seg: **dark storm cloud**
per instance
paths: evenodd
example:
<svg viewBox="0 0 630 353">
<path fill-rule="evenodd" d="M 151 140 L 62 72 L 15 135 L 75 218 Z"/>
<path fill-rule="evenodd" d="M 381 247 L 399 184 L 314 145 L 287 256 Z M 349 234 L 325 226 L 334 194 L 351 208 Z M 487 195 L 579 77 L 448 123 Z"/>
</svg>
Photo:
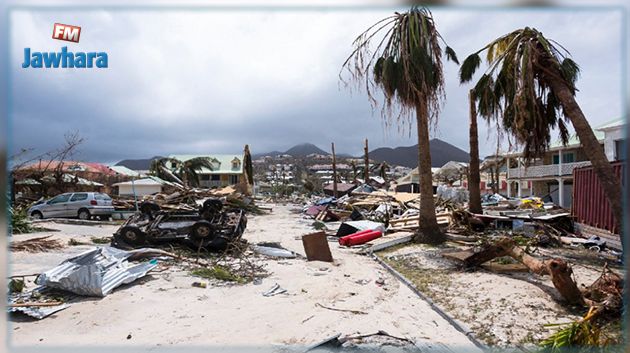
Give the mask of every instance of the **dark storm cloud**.
<svg viewBox="0 0 630 353">
<path fill-rule="evenodd" d="M 31 147 L 41 152 L 59 147 L 65 132 L 76 130 L 86 138 L 80 159 L 113 162 L 125 158 L 140 158 L 178 153 L 225 153 L 241 151 L 244 144 L 250 144 L 254 153 L 286 149 L 298 143 L 311 142 L 326 150 L 334 140 L 339 152 L 360 154 L 363 138 L 369 138 L 371 147 L 415 144 L 415 137 L 397 133 L 396 127 L 385 131 L 378 110 L 372 111 L 364 92 L 347 90 L 339 83 L 338 72 L 355 36 L 372 23 L 392 12 L 380 10 L 358 12 L 200 12 L 110 12 L 46 13 L 14 12 L 12 18 L 12 117 L 13 148 Z M 614 11 L 587 12 L 535 11 L 480 11 L 443 9 L 434 11 L 439 30 L 461 59 L 489 41 L 518 27 L 531 24 L 569 48 L 583 70 L 578 100 L 593 126 L 621 115 L 621 88 L 620 15 Z M 48 38 L 54 21 L 83 25 L 81 44 L 67 46 L 74 51 L 108 51 L 110 67 L 104 70 L 24 70 L 19 67 L 24 46 L 43 51 L 56 51 L 64 44 Z M 433 135 L 468 151 L 468 87 L 459 85 L 456 65 L 449 63 L 445 65 L 447 100 Z M 481 155 L 492 153 L 496 144 L 481 122 Z"/>
</svg>

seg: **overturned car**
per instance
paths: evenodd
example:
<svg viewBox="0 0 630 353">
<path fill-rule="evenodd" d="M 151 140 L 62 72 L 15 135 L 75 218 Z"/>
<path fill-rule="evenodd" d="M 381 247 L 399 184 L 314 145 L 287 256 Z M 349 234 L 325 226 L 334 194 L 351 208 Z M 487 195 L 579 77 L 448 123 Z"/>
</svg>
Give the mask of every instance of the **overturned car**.
<svg viewBox="0 0 630 353">
<path fill-rule="evenodd" d="M 179 242 L 196 249 L 203 248 L 213 251 L 224 251 L 230 243 L 240 239 L 246 227 L 247 221 L 244 211 L 238 208 L 224 209 L 223 203 L 218 199 L 211 198 L 206 200 L 198 211 L 175 211 L 163 210 L 155 203 L 145 202 L 139 207 L 140 211 L 136 213 L 125 222 L 114 234 L 113 245 L 127 247 L 140 247 L 152 244 Z"/>
</svg>

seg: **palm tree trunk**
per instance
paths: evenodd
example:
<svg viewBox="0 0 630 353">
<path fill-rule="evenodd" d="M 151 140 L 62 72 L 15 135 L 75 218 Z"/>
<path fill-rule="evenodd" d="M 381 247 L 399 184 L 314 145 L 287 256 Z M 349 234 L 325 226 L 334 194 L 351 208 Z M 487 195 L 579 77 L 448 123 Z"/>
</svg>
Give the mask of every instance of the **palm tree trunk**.
<svg viewBox="0 0 630 353">
<path fill-rule="evenodd" d="M 470 159 L 468 183 L 469 199 L 469 211 L 478 214 L 482 213 L 480 189 L 479 152 L 478 137 L 477 120 L 474 94 L 472 89 L 469 93 L 470 117 L 469 139 L 470 147 Z"/>
<path fill-rule="evenodd" d="M 420 201 L 419 224 L 418 232 L 414 237 L 417 242 L 436 244 L 443 243 L 446 239 L 445 234 L 442 233 L 437 223 L 435 211 L 435 204 L 433 196 L 433 188 L 431 166 L 431 160 L 429 140 L 428 113 L 426 102 L 421 102 L 416 106 L 416 110 L 418 141 L 418 153 L 419 159 L 418 163 L 419 175 Z"/>
<path fill-rule="evenodd" d="M 492 188 L 493 194 L 499 194 L 500 190 L 500 180 L 499 165 L 498 163 L 490 167 L 490 171 L 492 180 Z"/>
<path fill-rule="evenodd" d="M 591 163 L 605 194 L 609 202 L 616 222 L 619 226 L 623 217 L 622 194 L 622 189 L 620 180 L 615 176 L 613 168 L 606 157 L 604 150 L 595 136 L 591 127 L 568 86 L 559 80 L 550 80 L 551 88 L 563 107 L 563 112 L 571 121 L 585 153 Z M 621 237 L 623 246 L 625 247 L 623 237 Z"/>
</svg>

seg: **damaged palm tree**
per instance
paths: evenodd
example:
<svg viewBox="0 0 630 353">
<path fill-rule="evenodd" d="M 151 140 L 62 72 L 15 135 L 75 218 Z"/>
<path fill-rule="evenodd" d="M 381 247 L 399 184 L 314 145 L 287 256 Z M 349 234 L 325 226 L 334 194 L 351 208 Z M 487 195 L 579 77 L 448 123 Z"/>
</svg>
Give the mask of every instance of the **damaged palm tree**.
<svg viewBox="0 0 630 353">
<path fill-rule="evenodd" d="M 166 157 L 164 158 L 156 159 L 151 162 L 150 173 L 162 179 L 182 184 L 186 187 L 194 187 L 199 186 L 199 177 L 198 172 L 205 168 L 206 169 L 213 170 L 214 168 L 213 164 L 214 160 L 208 157 L 196 157 L 183 161 L 174 158 Z M 169 163 L 176 167 L 170 168 L 166 167 Z"/>
<path fill-rule="evenodd" d="M 481 63 L 480 53 L 486 51 L 488 68 L 477 82 L 473 90 L 477 102 L 479 115 L 493 120 L 524 146 L 523 156 L 527 160 L 542 156 L 549 146 L 551 139 L 551 129 L 558 127 L 563 144 L 568 143 L 569 133 L 565 122 L 571 122 L 587 156 L 590 161 L 608 199 L 615 218 L 618 222 L 622 220 L 621 183 L 615 176 L 613 169 L 583 112 L 575 100 L 576 84 L 579 73 L 579 66 L 569 57 L 570 53 L 558 43 L 545 37 L 537 29 L 526 27 L 500 37 L 466 58 L 461 67 L 460 78 L 462 83 L 470 81 Z"/>
<path fill-rule="evenodd" d="M 445 236 L 440 230 L 437 223 L 434 206 L 429 141 L 429 124 L 436 123 L 442 102 L 445 96 L 443 85 L 442 49 L 440 45 L 444 40 L 436 29 L 434 20 L 428 9 L 413 6 L 408 12 L 395 14 L 380 21 L 371 26 L 354 41 L 355 49 L 341 67 L 350 73 L 350 79 L 360 85 L 365 84 L 368 96 L 374 107 L 379 103 L 373 94 L 375 89 L 383 92 L 384 104 L 380 112 L 387 126 L 393 119 L 403 129 L 412 124 L 411 116 L 415 111 L 418 139 L 420 186 L 421 197 L 420 202 L 419 229 L 415 237 L 416 241 L 431 243 L 440 243 L 445 241 Z M 447 58 L 457 63 L 455 52 L 446 45 L 445 52 Z M 370 46 L 373 40 L 379 42 L 372 54 Z M 382 39 L 376 36 L 380 34 Z"/>
</svg>

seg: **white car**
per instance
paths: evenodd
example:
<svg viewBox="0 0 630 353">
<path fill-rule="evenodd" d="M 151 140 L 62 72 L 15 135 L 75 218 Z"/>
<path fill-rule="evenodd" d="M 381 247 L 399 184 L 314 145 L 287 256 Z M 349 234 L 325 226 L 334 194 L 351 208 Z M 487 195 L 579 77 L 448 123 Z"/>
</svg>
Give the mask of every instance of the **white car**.
<svg viewBox="0 0 630 353">
<path fill-rule="evenodd" d="M 111 197 L 107 194 L 95 192 L 75 192 L 71 193 L 64 193 L 47 200 L 42 201 L 29 208 L 28 215 L 34 219 L 53 218 L 78 218 L 83 220 L 87 220 L 97 216 L 101 219 L 109 219 L 114 211 Z"/>
</svg>

